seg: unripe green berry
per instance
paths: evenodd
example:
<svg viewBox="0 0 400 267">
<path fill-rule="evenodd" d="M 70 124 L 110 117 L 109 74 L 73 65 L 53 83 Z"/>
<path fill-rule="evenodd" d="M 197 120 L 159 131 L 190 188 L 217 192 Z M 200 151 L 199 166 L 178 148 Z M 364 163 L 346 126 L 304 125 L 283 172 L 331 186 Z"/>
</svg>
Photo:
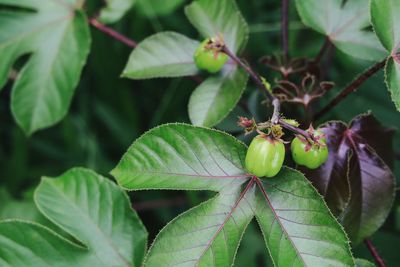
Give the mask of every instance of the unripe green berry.
<svg viewBox="0 0 400 267">
<path fill-rule="evenodd" d="M 258 177 L 271 177 L 275 176 L 279 172 L 282 167 L 284 161 L 285 155 L 285 149 L 284 145 L 282 141 L 267 136 L 259 135 L 253 139 L 248 149 L 246 156 L 245 162 L 247 170 L 252 174 Z"/>
<path fill-rule="evenodd" d="M 210 39 L 205 39 L 199 46 L 196 50 L 194 55 L 194 59 L 197 67 L 200 69 L 205 70 L 211 73 L 215 73 L 221 70 L 225 64 L 228 60 L 228 56 L 224 53 L 208 47 L 210 43 Z"/>
<path fill-rule="evenodd" d="M 304 166 L 310 169 L 315 169 L 319 167 L 324 163 L 325 163 L 328 158 L 328 148 L 326 144 L 326 138 L 322 138 L 318 141 L 319 143 L 310 144 L 309 142 L 302 138 L 297 137 L 292 140 L 291 146 L 291 151 L 293 159 L 298 165 Z M 316 131 L 313 135 L 317 137 L 322 135 L 322 131 Z"/>
</svg>

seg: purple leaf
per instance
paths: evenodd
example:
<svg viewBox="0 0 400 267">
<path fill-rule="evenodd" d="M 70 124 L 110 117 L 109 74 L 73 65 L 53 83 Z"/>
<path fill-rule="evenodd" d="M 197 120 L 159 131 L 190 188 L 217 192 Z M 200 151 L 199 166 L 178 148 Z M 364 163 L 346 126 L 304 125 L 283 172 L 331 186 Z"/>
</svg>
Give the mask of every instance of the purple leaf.
<svg viewBox="0 0 400 267">
<path fill-rule="evenodd" d="M 302 169 L 313 184 L 324 197 L 333 213 L 340 218 L 352 241 L 357 243 L 374 233 L 385 221 L 394 200 L 395 178 L 389 166 L 393 165 L 393 151 L 392 146 L 393 130 L 384 127 L 370 114 L 357 116 L 348 126 L 342 122 L 335 121 L 326 123 L 321 127 L 327 136 L 330 154 L 327 162 L 319 168 L 315 170 Z"/>
</svg>

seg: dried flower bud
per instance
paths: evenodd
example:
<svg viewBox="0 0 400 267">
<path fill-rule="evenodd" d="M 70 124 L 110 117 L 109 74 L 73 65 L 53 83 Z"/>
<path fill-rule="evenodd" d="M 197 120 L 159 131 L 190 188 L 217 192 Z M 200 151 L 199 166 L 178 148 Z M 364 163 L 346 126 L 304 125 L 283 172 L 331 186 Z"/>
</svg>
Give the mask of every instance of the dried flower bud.
<svg viewBox="0 0 400 267">
<path fill-rule="evenodd" d="M 249 119 L 245 117 L 239 117 L 238 122 L 238 126 L 243 127 L 241 128 L 246 128 L 253 127 L 255 125 L 255 121 L 253 119 Z"/>
<path fill-rule="evenodd" d="M 257 127 L 256 123 L 254 119 L 249 119 L 245 117 L 239 117 L 238 122 L 237 121 L 238 126 L 244 128 L 245 130 L 245 134 L 248 134 L 254 131 Z"/>
</svg>

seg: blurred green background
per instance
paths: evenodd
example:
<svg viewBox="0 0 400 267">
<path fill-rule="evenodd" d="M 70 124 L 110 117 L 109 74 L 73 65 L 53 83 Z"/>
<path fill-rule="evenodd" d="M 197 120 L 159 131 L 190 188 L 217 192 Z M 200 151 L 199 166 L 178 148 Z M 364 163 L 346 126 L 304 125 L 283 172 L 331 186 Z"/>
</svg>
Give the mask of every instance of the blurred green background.
<svg viewBox="0 0 400 267">
<path fill-rule="evenodd" d="M 11 115 L 9 102 L 12 80 L 0 94 L 0 218 L 20 217 L 41 220 L 32 202 L 32 192 L 42 176 L 56 176 L 75 166 L 88 167 L 106 176 L 134 140 L 150 128 L 166 122 L 189 122 L 187 111 L 188 98 L 197 84 L 189 79 L 166 79 L 135 81 L 119 78 L 132 49 L 93 28 L 93 40 L 91 53 L 75 95 L 68 116 L 52 128 L 40 131 L 28 139 L 16 125 Z M 112 27 L 138 42 L 154 33 L 167 30 L 181 32 L 193 38 L 200 38 L 184 16 L 183 6 L 191 1 L 179 0 L 139 0 L 132 10 L 118 23 Z M 280 1 L 250 0 L 236 0 L 250 27 L 250 39 L 243 56 L 262 74 L 271 79 L 275 76 L 258 61 L 261 56 L 280 53 Z M 383 81 L 383 73 L 380 72 L 344 101 L 319 123 L 331 119 L 349 120 L 356 115 L 370 110 L 385 126 L 396 127 L 400 125 L 400 113 L 396 112 Z M 209 197 L 207 193 L 148 191 L 130 194 L 133 202 L 150 233 L 151 240 L 163 226 L 176 215 Z M 324 63 L 324 74 L 327 80 L 335 81 L 336 86 L 318 105 L 323 105 L 338 91 L 372 63 L 358 60 L 331 49 Z M 400 243 L 400 203 L 397 199 L 392 212 L 384 226 L 372 239 L 389 266 L 399 266 L 400 258 L 396 244 Z M 292 2 L 290 13 L 290 52 L 292 56 L 316 56 L 325 38 L 308 29 L 300 22 Z M 261 235 L 256 224 L 252 224 L 246 233 L 235 266 L 271 266 Z M 241 102 L 254 111 L 259 104 L 256 90 L 250 83 Z M 229 131 L 242 138 L 235 125 L 235 117 L 243 112 L 239 108 L 219 126 Z M 354 250 L 356 256 L 371 259 L 367 249 L 362 245 Z M 87 5 L 88 12 L 94 14 L 102 1 L 90 1 Z M 400 134 L 396 132 L 394 149 L 400 153 Z M 397 158 L 395 172 L 399 181 L 400 165 Z"/>
</svg>

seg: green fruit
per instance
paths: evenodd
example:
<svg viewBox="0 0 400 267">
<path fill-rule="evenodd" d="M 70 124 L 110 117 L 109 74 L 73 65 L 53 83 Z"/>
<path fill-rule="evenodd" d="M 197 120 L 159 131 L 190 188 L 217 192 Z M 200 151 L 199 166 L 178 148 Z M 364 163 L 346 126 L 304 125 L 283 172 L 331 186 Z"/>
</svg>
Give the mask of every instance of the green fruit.
<svg viewBox="0 0 400 267">
<path fill-rule="evenodd" d="M 266 136 L 259 135 L 253 139 L 248 149 L 246 156 L 245 162 L 247 170 L 252 174 L 258 177 L 272 177 L 276 175 L 280 170 L 283 164 L 284 159 L 285 155 L 285 148 L 283 142 L 280 140 L 276 140 Z"/>
<path fill-rule="evenodd" d="M 294 161 L 299 165 L 305 166 L 310 169 L 315 169 L 319 167 L 324 163 L 325 163 L 328 158 L 328 149 L 326 145 L 326 139 L 322 138 L 319 140 L 320 144 L 310 144 L 305 140 L 301 138 L 297 137 L 292 140 L 291 146 L 291 150 L 292 156 Z M 321 131 L 317 131 L 313 134 L 316 136 L 322 135 Z"/>
<path fill-rule="evenodd" d="M 224 53 L 219 51 L 216 51 L 211 48 L 211 49 L 206 47 L 210 43 L 210 39 L 205 39 L 196 50 L 194 55 L 194 59 L 196 64 L 199 69 L 205 70 L 211 73 L 215 73 L 221 70 L 225 64 L 228 60 L 228 56 Z"/>
</svg>

